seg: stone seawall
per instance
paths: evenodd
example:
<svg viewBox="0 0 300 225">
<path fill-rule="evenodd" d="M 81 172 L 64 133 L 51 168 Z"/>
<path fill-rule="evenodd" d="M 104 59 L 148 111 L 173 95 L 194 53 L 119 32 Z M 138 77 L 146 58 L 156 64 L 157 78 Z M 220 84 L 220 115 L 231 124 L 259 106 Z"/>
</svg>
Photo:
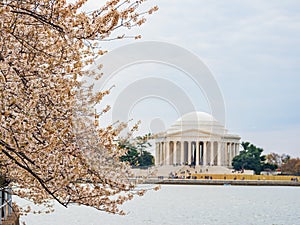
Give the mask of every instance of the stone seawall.
<svg viewBox="0 0 300 225">
<path fill-rule="evenodd" d="M 165 180 L 159 179 L 148 179 L 143 182 L 146 184 L 164 184 L 185 185 L 231 185 L 252 186 L 293 186 L 300 187 L 300 182 L 292 181 L 280 181 L 260 180 L 205 180 L 185 179 L 163 179 Z"/>
</svg>

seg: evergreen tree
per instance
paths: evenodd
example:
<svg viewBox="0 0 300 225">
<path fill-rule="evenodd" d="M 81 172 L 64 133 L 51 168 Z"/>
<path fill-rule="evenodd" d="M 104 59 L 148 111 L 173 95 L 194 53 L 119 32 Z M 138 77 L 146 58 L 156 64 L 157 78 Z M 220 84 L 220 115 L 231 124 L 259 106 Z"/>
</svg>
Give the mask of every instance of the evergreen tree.
<svg viewBox="0 0 300 225">
<path fill-rule="evenodd" d="M 154 165 L 154 158 L 151 154 L 150 152 L 146 151 L 146 148 L 151 147 L 151 143 L 150 145 L 149 140 L 151 138 L 151 134 L 148 134 L 144 136 L 140 136 L 136 138 L 131 142 L 127 140 L 125 141 L 119 141 L 119 148 L 127 150 L 127 152 L 122 156 L 120 158 L 121 161 L 130 162 L 128 163 L 132 166 L 138 166 L 143 167 L 150 166 Z"/>
<path fill-rule="evenodd" d="M 262 156 L 263 149 L 259 148 L 254 145 L 249 143 L 250 142 L 242 142 L 241 144 L 243 148 L 239 155 L 233 158 L 232 165 L 233 166 L 235 170 L 243 170 L 245 169 L 254 170 L 255 174 L 260 174 L 264 167 L 266 158 L 263 154 Z"/>
</svg>

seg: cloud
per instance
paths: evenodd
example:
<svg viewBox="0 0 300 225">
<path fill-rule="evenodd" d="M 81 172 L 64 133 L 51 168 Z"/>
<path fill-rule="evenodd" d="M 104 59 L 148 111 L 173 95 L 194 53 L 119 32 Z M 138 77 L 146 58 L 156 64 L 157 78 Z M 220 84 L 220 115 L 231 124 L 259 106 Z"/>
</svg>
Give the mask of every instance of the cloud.
<svg viewBox="0 0 300 225">
<path fill-rule="evenodd" d="M 175 0 L 169 1 L 165 0 L 155 1 L 149 1 L 148 6 L 159 4 L 160 10 L 152 16 L 148 18 L 148 22 L 140 28 L 131 30 L 130 33 L 141 33 L 145 40 L 151 40 L 166 41 L 183 47 L 197 54 L 211 69 L 223 93 L 227 110 L 227 127 L 237 131 L 254 142 L 275 150 L 282 151 L 280 146 L 284 146 L 284 151 L 288 153 L 291 149 L 296 155 L 297 137 L 300 133 L 300 78 L 299 74 L 300 68 L 300 2 L 296 0 L 246 0 L 242 1 L 234 0 L 198 0 Z M 113 42 L 108 44 L 108 49 L 134 41 Z M 160 67 L 155 74 L 164 74 Z M 191 95 L 192 99 L 197 99 L 196 93 Z M 173 81 L 181 85 L 182 80 Z"/>
</svg>

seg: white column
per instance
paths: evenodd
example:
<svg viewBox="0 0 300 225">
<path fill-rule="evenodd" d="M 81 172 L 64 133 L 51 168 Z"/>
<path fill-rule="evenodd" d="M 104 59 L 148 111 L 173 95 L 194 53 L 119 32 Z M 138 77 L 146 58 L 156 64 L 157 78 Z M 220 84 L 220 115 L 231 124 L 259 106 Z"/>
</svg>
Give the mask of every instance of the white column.
<svg viewBox="0 0 300 225">
<path fill-rule="evenodd" d="M 170 165 L 170 149 L 169 142 L 165 142 L 166 146 L 166 160 L 165 158 L 166 165 Z"/>
<path fill-rule="evenodd" d="M 223 157 L 223 144 L 221 140 L 219 143 L 218 141 L 218 157 L 221 157 L 219 158 L 218 159 L 218 165 L 221 166 L 223 165 L 224 158 Z"/>
<path fill-rule="evenodd" d="M 159 149 L 159 165 L 162 165 L 162 156 L 163 152 L 162 149 L 162 145 L 160 142 Z"/>
<path fill-rule="evenodd" d="M 234 156 L 233 156 L 234 158 L 237 154 L 237 145 L 238 144 L 234 143 Z"/>
<path fill-rule="evenodd" d="M 177 143 L 176 141 L 173 145 L 173 164 L 175 164 L 176 166 L 177 160 Z"/>
<path fill-rule="evenodd" d="M 168 146 L 169 144 L 169 165 L 173 165 L 174 150 L 174 144 L 173 146 L 173 150 L 172 147 L 171 142 L 169 142 Z"/>
<path fill-rule="evenodd" d="M 184 164 L 185 163 L 184 160 L 184 143 L 182 140 L 180 144 L 181 148 L 180 147 L 181 155 L 180 153 L 181 157 L 181 162 L 179 163 Z"/>
<path fill-rule="evenodd" d="M 228 154 L 228 144 L 226 141 L 224 144 L 224 166 L 227 166 Z"/>
<path fill-rule="evenodd" d="M 199 143 L 200 142 L 196 141 L 196 156 L 195 165 L 198 166 L 199 164 Z"/>
<path fill-rule="evenodd" d="M 163 154 L 162 148 L 162 144 L 160 141 L 160 145 L 159 150 L 160 148 L 159 155 L 159 164 L 162 165 L 162 152 Z"/>
<path fill-rule="evenodd" d="M 165 144 L 163 141 L 161 144 L 161 151 L 162 149 L 161 158 L 161 164 L 164 165 L 165 165 Z"/>
<path fill-rule="evenodd" d="M 155 156 L 155 164 L 156 166 L 159 165 L 159 143 L 156 143 Z"/>
<path fill-rule="evenodd" d="M 222 159 L 223 157 L 222 162 L 222 166 L 225 166 L 226 164 L 226 142 L 222 142 Z"/>
<path fill-rule="evenodd" d="M 211 142 L 210 145 L 211 150 L 210 148 L 211 151 L 210 162 L 210 165 L 213 165 L 214 163 L 214 142 Z"/>
<path fill-rule="evenodd" d="M 217 158 L 217 165 L 220 166 L 221 166 L 222 162 L 222 158 L 221 147 L 221 142 L 218 142 Z"/>
<path fill-rule="evenodd" d="M 231 145 L 229 142 L 227 145 L 228 150 L 227 151 L 227 166 L 231 165 L 230 164 L 230 157 Z"/>
<path fill-rule="evenodd" d="M 165 142 L 162 142 L 161 145 L 161 151 L 162 149 L 161 156 L 161 163 L 162 165 L 166 165 L 165 162 L 166 154 L 165 156 L 166 152 L 165 149 L 166 145 Z"/>
<path fill-rule="evenodd" d="M 228 165 L 229 163 L 228 167 L 229 166 L 231 165 L 232 157 L 232 143 L 229 143 L 229 160 Z"/>
<path fill-rule="evenodd" d="M 206 141 L 204 141 L 203 144 L 203 165 L 206 166 L 207 164 L 207 150 Z"/>
<path fill-rule="evenodd" d="M 159 165 L 161 165 L 162 153 L 162 146 L 160 141 L 159 146 Z"/>
<path fill-rule="evenodd" d="M 191 157 L 192 147 L 191 149 L 192 145 L 191 147 L 191 142 L 188 142 L 188 165 L 191 165 Z"/>
<path fill-rule="evenodd" d="M 158 158 L 155 158 L 155 163 L 157 167 L 160 163 L 159 164 L 160 156 L 159 155 L 160 151 L 160 147 L 158 142 L 157 145 L 157 150 L 156 157 Z"/>
<path fill-rule="evenodd" d="M 239 155 L 239 143 L 237 143 L 236 146 L 236 156 Z"/>
<path fill-rule="evenodd" d="M 237 144 L 233 143 L 233 147 L 232 160 L 236 155 L 236 145 Z"/>
<path fill-rule="evenodd" d="M 235 145 L 236 144 L 232 143 L 232 157 L 231 161 L 232 161 L 235 155 Z M 231 163 L 230 162 L 230 164 L 231 164 Z"/>
<path fill-rule="evenodd" d="M 231 162 L 235 156 L 235 143 L 232 143 L 232 157 Z"/>
</svg>

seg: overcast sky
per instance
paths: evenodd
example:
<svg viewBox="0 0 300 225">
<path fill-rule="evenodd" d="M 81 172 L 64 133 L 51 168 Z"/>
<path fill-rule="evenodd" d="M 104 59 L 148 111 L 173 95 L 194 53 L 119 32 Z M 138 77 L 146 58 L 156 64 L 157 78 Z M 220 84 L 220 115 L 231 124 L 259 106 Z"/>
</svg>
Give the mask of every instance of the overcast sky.
<svg viewBox="0 0 300 225">
<path fill-rule="evenodd" d="M 161 41 L 177 45 L 195 54 L 211 71 L 222 93 L 226 110 L 226 126 L 230 133 L 240 134 L 242 141 L 249 141 L 260 147 L 264 148 L 265 153 L 274 152 L 291 154 L 293 156 L 300 156 L 300 148 L 298 142 L 300 134 L 300 1 L 296 0 L 242 0 L 187 0 L 157 1 L 153 0 L 146 4 L 158 5 L 160 9 L 140 28 L 131 30 L 130 33 L 142 34 L 142 41 Z M 170 83 L 166 88 L 171 88 L 172 84 L 177 85 L 195 105 L 196 110 L 210 112 L 204 93 L 182 72 L 166 65 L 144 63 L 120 70 L 108 85 L 117 84 L 113 92 L 107 100 L 112 106 L 114 101 L 127 89 L 137 81 L 149 78 L 164 79 Z M 133 118 L 142 120 L 141 132 L 151 131 L 151 126 L 167 128 L 180 116 L 167 99 L 151 98 L 143 98 L 138 102 L 127 102 L 132 105 L 129 114 Z M 104 46 L 111 50 L 123 45 L 138 41 L 132 40 L 108 43 Z M 88 7 L 94 7 L 97 1 L 93 0 Z M 140 89 L 136 89 L 136 96 L 141 93 Z M 139 88 L 143 89 L 142 82 Z M 180 104 L 179 101 L 172 104 Z"/>
</svg>

